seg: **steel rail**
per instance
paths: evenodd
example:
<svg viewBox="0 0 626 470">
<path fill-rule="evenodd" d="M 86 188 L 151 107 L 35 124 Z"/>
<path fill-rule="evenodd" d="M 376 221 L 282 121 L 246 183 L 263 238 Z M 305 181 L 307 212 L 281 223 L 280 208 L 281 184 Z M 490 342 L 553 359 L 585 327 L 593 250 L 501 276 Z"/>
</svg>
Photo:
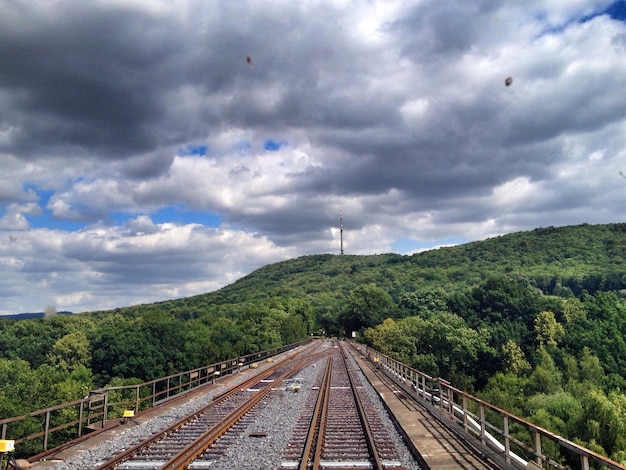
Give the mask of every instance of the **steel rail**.
<svg viewBox="0 0 626 470">
<path fill-rule="evenodd" d="M 292 360 L 310 350 L 316 348 L 316 346 L 305 349 L 276 363 L 267 369 L 247 379 L 243 382 L 230 387 L 224 392 L 214 398 L 213 402 L 199 410 L 181 419 L 167 428 L 153 435 L 112 458 L 95 469 L 96 470 L 113 470 L 123 462 L 130 459 L 142 449 L 151 445 L 183 427 L 191 421 L 215 407 L 228 398 L 246 388 L 257 383 L 266 378 Z"/>
<path fill-rule="evenodd" d="M 318 395 L 312 416 L 300 463 L 298 470 L 307 470 L 310 457 L 312 452 L 313 444 L 319 435 L 316 431 L 321 417 L 324 406 L 325 404 L 327 408 L 328 396 L 330 388 L 330 383 L 332 372 L 332 356 L 329 356 L 320 387 Z"/>
<path fill-rule="evenodd" d="M 312 424 L 307 442 L 316 434 L 317 438 L 314 454 L 311 463 L 312 470 L 319 470 L 322 466 L 322 454 L 325 441 L 325 435 L 327 427 L 331 389 L 332 369 L 335 367 L 344 367 L 349 380 L 352 396 L 355 403 L 358 416 L 363 432 L 365 442 L 372 461 L 372 469 L 377 470 L 383 470 L 383 463 L 375 443 L 373 434 L 369 425 L 365 410 L 359 395 L 356 384 L 352 376 L 352 372 L 348 366 L 346 356 L 346 354 L 340 342 L 340 350 L 342 360 L 340 364 L 336 364 L 331 354 L 327 368 L 331 370 L 325 375 L 320 388 L 320 394 L 312 420 Z M 308 455 L 310 455 L 310 450 L 305 449 L 300 465 L 299 470 L 305 470 L 309 468 Z M 318 427 L 316 433 L 314 427 Z"/>
<path fill-rule="evenodd" d="M 340 343 L 340 348 L 350 384 L 353 393 L 359 416 L 364 432 L 366 443 L 373 461 L 373 470 L 383 470 L 383 465 L 381 457 L 375 442 L 374 436 L 369 423 L 357 386 L 353 377 L 353 373 L 348 365 L 347 354 L 342 343 Z"/>
<path fill-rule="evenodd" d="M 313 416 L 311 429 L 309 431 L 310 437 L 317 437 L 312 463 L 313 469 L 318 469 L 321 461 L 322 447 L 324 432 L 326 428 L 326 418 L 328 414 L 328 410 L 330 397 L 333 363 L 332 353 L 329 358 L 324 376 L 320 387 L 320 391 Z M 303 458 L 300 465 L 299 470 L 307 470 L 309 458 L 311 455 L 311 445 L 304 449 Z M 307 437 L 307 442 L 310 440 Z"/>
<path fill-rule="evenodd" d="M 164 437 L 172 433 L 177 431 L 184 426 L 197 417 L 207 412 L 218 405 L 228 397 L 224 396 L 217 400 L 213 401 L 212 403 L 181 419 L 167 428 L 153 435 L 112 458 L 103 464 L 96 468 L 96 470 L 110 470 L 115 468 L 123 462 L 130 459 L 142 449 L 158 441 Z M 253 378 L 257 380 L 248 379 L 243 383 L 232 387 L 228 390 L 233 394 L 239 392 L 246 384 L 257 383 L 270 375 L 275 368 L 280 366 L 276 365 Z"/>
<path fill-rule="evenodd" d="M 272 387 L 267 387 L 255 394 L 255 396 L 248 400 L 238 407 L 216 426 L 208 430 L 184 449 L 175 455 L 158 469 L 163 470 L 176 470 L 185 468 L 215 442 L 266 396 L 271 392 Z M 275 383 L 280 383 L 291 376 L 305 364 L 311 362 L 311 358 L 302 358 L 285 373 L 275 380 Z"/>
</svg>

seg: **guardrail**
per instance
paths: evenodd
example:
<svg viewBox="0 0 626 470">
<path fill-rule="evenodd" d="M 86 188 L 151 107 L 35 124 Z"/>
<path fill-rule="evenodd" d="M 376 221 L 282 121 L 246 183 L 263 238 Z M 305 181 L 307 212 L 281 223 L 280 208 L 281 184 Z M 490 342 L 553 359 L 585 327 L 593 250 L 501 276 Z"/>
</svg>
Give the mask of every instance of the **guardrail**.
<svg viewBox="0 0 626 470">
<path fill-rule="evenodd" d="M 97 428 L 104 427 L 107 422 L 113 419 L 122 418 L 125 410 L 132 410 L 134 414 L 152 407 L 202 386 L 239 371 L 246 367 L 307 343 L 310 339 L 300 342 L 211 364 L 206 366 L 133 385 L 109 387 L 93 390 L 85 398 L 31 412 L 29 414 L 0 420 L 0 439 L 14 439 L 19 454 L 25 456 L 48 450 L 80 437 Z"/>
<path fill-rule="evenodd" d="M 606 468 L 614 470 L 626 470 L 625 466 L 581 446 L 456 388 L 447 380 L 432 377 L 368 347 L 351 343 L 354 349 L 365 357 L 396 383 L 406 393 L 430 410 L 432 414 L 470 444 L 479 448 L 495 460 L 501 462 L 505 468 L 538 469 L 547 467 L 562 470 L 573 468 L 589 470 L 591 461 L 595 468 Z M 580 467 L 571 467 L 572 463 L 577 461 Z"/>
</svg>

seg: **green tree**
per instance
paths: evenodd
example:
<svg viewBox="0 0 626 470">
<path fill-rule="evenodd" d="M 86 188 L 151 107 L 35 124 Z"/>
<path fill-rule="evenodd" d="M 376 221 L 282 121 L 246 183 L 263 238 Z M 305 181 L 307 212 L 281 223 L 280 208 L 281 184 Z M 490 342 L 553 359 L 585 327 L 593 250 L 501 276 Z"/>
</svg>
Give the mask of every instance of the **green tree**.
<svg viewBox="0 0 626 470">
<path fill-rule="evenodd" d="M 385 290 L 372 284 L 358 286 L 351 291 L 348 297 L 348 300 L 340 316 L 339 320 L 348 336 L 352 331 L 360 331 L 363 329 L 373 327 L 380 323 L 386 318 L 390 316 L 394 305 L 392 298 Z"/>
<path fill-rule="evenodd" d="M 602 390 L 592 389 L 582 400 L 583 412 L 577 424 L 581 438 L 585 441 L 598 443 L 603 449 L 606 455 L 610 455 L 626 450 L 626 395 L 612 390 L 607 396 Z"/>
<path fill-rule="evenodd" d="M 534 320 L 536 338 L 541 348 L 542 346 L 556 347 L 558 343 L 564 335 L 564 329 L 562 325 L 558 323 L 553 312 L 549 311 L 541 311 Z"/>
<path fill-rule="evenodd" d="M 415 339 L 411 336 L 411 331 L 405 327 L 405 322 L 397 322 L 389 317 L 374 328 L 365 329 L 364 336 L 366 343 L 381 353 L 391 356 L 404 363 L 411 364 L 417 355 Z"/>
<path fill-rule="evenodd" d="M 288 316 L 285 312 L 277 308 L 279 305 L 274 301 L 267 305 L 261 305 L 257 307 L 246 310 L 237 320 L 237 327 L 245 340 L 243 343 L 244 349 L 241 354 L 247 354 L 265 350 L 280 346 L 282 344 L 281 329 L 283 319 Z"/>
<path fill-rule="evenodd" d="M 38 393 L 40 389 L 40 381 L 28 362 L 21 359 L 6 359 L 0 358 L 0 418 L 4 418 L 22 415 L 37 408 Z"/>
<path fill-rule="evenodd" d="M 66 372 L 70 372 L 81 366 L 89 366 L 91 360 L 90 345 L 86 335 L 81 331 L 75 331 L 66 335 L 55 342 L 47 356 L 48 362 L 60 370 Z"/>
<path fill-rule="evenodd" d="M 531 371 L 531 367 L 522 350 L 513 340 L 508 340 L 506 344 L 502 346 L 502 351 L 504 358 L 505 372 L 520 375 L 524 375 Z"/>
<path fill-rule="evenodd" d="M 210 362 L 214 362 L 231 358 L 250 352 L 259 352 L 257 351 L 249 351 L 246 345 L 247 336 L 244 330 L 245 326 L 228 318 L 223 317 L 219 317 L 208 326 L 209 332 L 209 339 L 204 345 L 207 351 L 208 357 Z"/>
<path fill-rule="evenodd" d="M 489 378 L 487 383 L 483 390 L 478 393 L 479 397 L 492 404 L 519 416 L 523 416 L 527 398 L 532 389 L 531 384 L 531 380 L 529 377 L 519 376 L 515 374 L 498 372 Z"/>
<path fill-rule="evenodd" d="M 304 328 L 304 334 L 307 335 L 313 331 L 315 318 L 313 307 L 307 300 L 300 298 L 290 298 L 286 300 L 285 311 L 290 315 L 300 317 L 300 322 Z"/>
<path fill-rule="evenodd" d="M 584 347 L 580 361 L 580 380 L 588 384 L 592 384 L 601 388 L 604 384 L 605 373 L 598 358 L 588 347 Z"/>
<path fill-rule="evenodd" d="M 447 301 L 447 296 L 444 290 L 440 288 L 431 289 L 417 292 L 404 293 L 401 297 L 398 305 L 403 317 L 410 316 L 419 316 L 423 318 L 428 318 L 439 313 L 445 312 L 449 312 Z"/>
<path fill-rule="evenodd" d="M 562 373 L 556 365 L 554 360 L 548 351 L 543 346 L 538 351 L 539 359 L 531 375 L 531 383 L 537 393 L 552 394 L 562 391 Z"/>
</svg>

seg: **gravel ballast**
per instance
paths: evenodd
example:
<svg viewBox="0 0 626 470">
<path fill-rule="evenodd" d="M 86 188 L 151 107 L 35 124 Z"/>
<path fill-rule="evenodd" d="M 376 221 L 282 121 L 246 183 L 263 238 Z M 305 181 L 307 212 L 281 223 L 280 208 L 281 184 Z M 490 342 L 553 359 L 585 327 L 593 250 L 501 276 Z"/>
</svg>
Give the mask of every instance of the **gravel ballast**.
<svg viewBox="0 0 626 470">
<path fill-rule="evenodd" d="M 289 441 L 293 427 L 298 419 L 318 373 L 324 369 L 325 358 L 305 368 L 296 375 L 303 381 L 298 392 L 286 390 L 284 385 L 274 389 L 257 407 L 254 420 L 239 434 L 221 457 L 211 462 L 210 469 L 215 470 L 235 469 L 248 470 L 271 470 L 280 466 L 282 458 L 282 451 Z M 209 404 L 215 395 L 222 391 L 222 387 L 194 400 L 189 402 L 167 413 L 140 424 L 95 447 L 86 450 L 64 462 L 54 465 L 51 470 L 92 470 L 129 447 L 146 439 L 155 433 L 168 427 L 184 417 Z M 363 375 L 362 382 L 371 400 L 379 409 L 384 422 L 394 440 L 403 465 L 410 470 L 418 470 L 420 467 L 408 450 L 388 415 L 377 393 Z"/>
</svg>

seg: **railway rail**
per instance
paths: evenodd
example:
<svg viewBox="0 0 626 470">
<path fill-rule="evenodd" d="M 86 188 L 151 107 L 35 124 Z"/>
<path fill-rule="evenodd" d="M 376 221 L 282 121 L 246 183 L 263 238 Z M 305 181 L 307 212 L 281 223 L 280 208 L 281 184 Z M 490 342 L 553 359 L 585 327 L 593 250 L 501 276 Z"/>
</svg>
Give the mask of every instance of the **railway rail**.
<svg viewBox="0 0 626 470">
<path fill-rule="evenodd" d="M 309 396 L 310 402 L 301 416 L 289 444 L 283 454 L 283 462 L 278 470 L 303 469 L 373 469 L 377 470 L 388 469 L 404 470 L 392 440 L 383 425 L 377 411 L 365 393 L 359 378 L 341 343 L 338 347 L 333 348 L 322 377 L 317 385 L 318 394 Z"/>
<path fill-rule="evenodd" d="M 196 469 L 209 468 L 212 459 L 216 458 L 221 452 L 220 448 L 214 444 L 229 432 L 237 433 L 247 419 L 252 419 L 251 412 L 262 399 L 269 394 L 272 388 L 293 375 L 304 366 L 318 359 L 326 352 L 314 352 L 317 347 L 313 346 L 304 349 L 281 361 L 259 374 L 215 397 L 210 405 L 183 419 L 166 429 L 143 441 L 99 466 L 96 470 L 124 470 L 173 469 L 192 468 Z"/>
</svg>

